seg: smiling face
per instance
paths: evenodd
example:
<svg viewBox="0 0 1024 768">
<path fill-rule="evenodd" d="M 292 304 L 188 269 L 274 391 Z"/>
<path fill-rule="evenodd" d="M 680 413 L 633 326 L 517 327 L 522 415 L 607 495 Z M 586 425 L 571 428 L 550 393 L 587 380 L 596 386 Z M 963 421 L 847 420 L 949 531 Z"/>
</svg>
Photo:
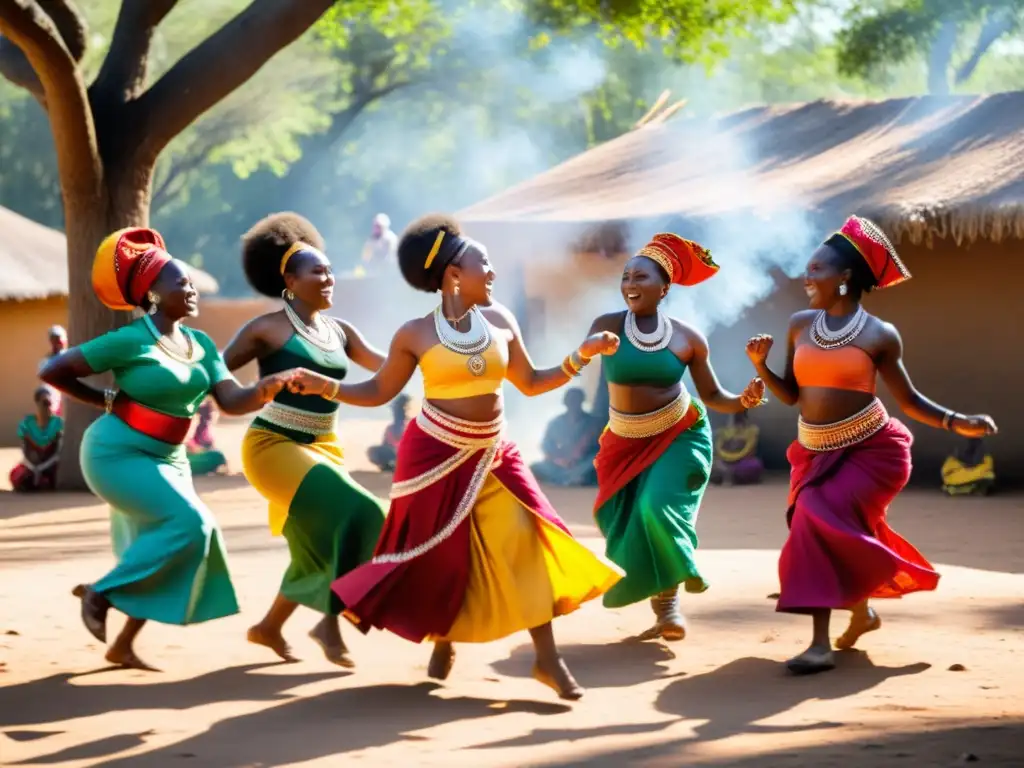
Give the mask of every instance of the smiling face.
<svg viewBox="0 0 1024 768">
<path fill-rule="evenodd" d="M 655 313 L 660 303 L 668 293 L 669 285 L 661 268 L 652 260 L 643 256 L 634 256 L 626 264 L 622 275 L 621 292 L 628 309 L 637 315 L 647 315 Z"/>
<path fill-rule="evenodd" d="M 841 268 L 841 256 L 829 245 L 822 245 L 813 254 L 807 265 L 804 278 L 804 285 L 809 301 L 809 306 L 813 309 L 827 310 L 840 298 L 839 289 L 841 284 L 850 280 L 851 270 Z"/>
<path fill-rule="evenodd" d="M 188 317 L 194 317 L 199 314 L 198 299 L 198 293 L 192 283 L 188 268 L 182 261 L 173 260 L 164 266 L 150 290 L 154 294 L 159 297 L 159 311 L 170 320 L 178 320 Z"/>
<path fill-rule="evenodd" d="M 304 250 L 292 257 L 295 261 L 293 271 L 285 274 L 286 287 L 293 292 L 297 299 L 314 310 L 324 311 L 332 307 L 335 280 L 330 263 L 326 256 L 318 252 Z"/>
<path fill-rule="evenodd" d="M 468 306 L 478 305 L 483 306 L 491 306 L 493 287 L 496 276 L 489 259 L 486 249 L 481 245 L 472 243 L 457 262 L 451 265 L 452 279 L 456 281 L 459 287 L 460 298 Z"/>
</svg>

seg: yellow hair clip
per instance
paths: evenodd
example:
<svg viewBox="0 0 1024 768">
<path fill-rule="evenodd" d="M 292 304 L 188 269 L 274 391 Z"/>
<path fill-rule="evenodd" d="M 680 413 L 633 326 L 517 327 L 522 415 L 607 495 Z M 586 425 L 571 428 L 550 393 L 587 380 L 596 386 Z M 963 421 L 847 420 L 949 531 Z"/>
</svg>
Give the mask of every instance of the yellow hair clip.
<svg viewBox="0 0 1024 768">
<path fill-rule="evenodd" d="M 284 276 L 288 262 L 293 255 L 299 251 L 306 249 L 315 251 L 316 249 L 301 241 L 297 241 L 286 251 L 282 257 L 280 264 L 280 273 Z"/>
<path fill-rule="evenodd" d="M 442 228 L 438 233 L 434 243 L 424 263 L 424 268 L 428 270 L 438 253 L 446 233 Z"/>
</svg>

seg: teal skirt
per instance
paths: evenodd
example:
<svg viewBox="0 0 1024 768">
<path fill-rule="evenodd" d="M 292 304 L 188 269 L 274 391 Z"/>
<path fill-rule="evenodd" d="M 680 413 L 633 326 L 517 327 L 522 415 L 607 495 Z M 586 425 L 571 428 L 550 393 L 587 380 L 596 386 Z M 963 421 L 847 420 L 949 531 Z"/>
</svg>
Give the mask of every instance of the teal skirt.
<svg viewBox="0 0 1024 768">
<path fill-rule="evenodd" d="M 105 414 L 90 426 L 84 436 L 81 451 L 82 471 L 91 490 L 111 506 L 111 531 L 117 566 L 92 586 L 115 608 L 129 617 L 177 625 L 198 623 L 239 613 L 235 591 L 229 574 L 223 537 L 213 515 L 194 490 L 188 457 L 183 446 L 171 446 L 133 430 L 114 415 Z"/>
<path fill-rule="evenodd" d="M 688 592 L 704 592 L 708 587 L 695 562 L 695 554 L 698 544 L 696 525 L 700 505 L 709 480 L 713 454 L 713 442 L 709 423 L 705 415 L 689 429 L 679 435 L 658 458 L 597 510 L 596 521 L 606 540 L 606 556 L 626 572 L 626 576 L 603 596 L 605 607 L 621 607 L 641 601 L 682 584 Z"/>
</svg>

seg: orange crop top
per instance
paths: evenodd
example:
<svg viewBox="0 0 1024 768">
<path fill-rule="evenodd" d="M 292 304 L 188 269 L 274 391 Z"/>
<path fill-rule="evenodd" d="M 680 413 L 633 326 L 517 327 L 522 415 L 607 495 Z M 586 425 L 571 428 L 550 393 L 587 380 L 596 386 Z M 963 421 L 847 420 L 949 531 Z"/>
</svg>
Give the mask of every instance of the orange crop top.
<svg viewBox="0 0 1024 768">
<path fill-rule="evenodd" d="M 481 354 L 485 362 L 485 370 L 479 377 L 472 374 L 467 365 L 470 357 L 453 351 L 439 343 L 430 348 L 420 359 L 419 366 L 423 377 L 425 397 L 429 400 L 450 400 L 499 393 L 508 367 L 507 345 L 493 341 Z"/>
<path fill-rule="evenodd" d="M 798 385 L 802 387 L 819 387 L 861 392 L 875 394 L 876 370 L 873 361 L 865 351 L 855 346 L 848 345 L 829 350 L 823 349 L 811 343 L 804 343 L 797 347 L 794 355 L 793 372 Z"/>
</svg>

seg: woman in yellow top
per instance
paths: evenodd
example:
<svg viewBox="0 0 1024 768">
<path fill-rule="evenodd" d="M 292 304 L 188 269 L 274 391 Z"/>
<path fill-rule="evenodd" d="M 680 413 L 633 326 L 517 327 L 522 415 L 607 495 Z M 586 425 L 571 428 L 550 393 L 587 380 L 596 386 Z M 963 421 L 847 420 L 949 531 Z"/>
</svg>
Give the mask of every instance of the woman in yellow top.
<svg viewBox="0 0 1024 768">
<path fill-rule="evenodd" d="M 620 570 L 575 540 L 539 488 L 516 447 L 504 437 L 502 382 L 507 378 L 525 395 L 538 395 L 568 384 L 593 356 L 614 352 L 619 340 L 613 333 L 600 333 L 589 338 L 558 367 L 538 371 L 531 360 L 514 317 L 490 298 L 495 277 L 485 247 L 463 236 L 457 223 L 445 215 L 430 215 L 411 224 L 400 240 L 397 256 L 403 276 L 413 288 L 442 295 L 435 312 L 407 323 L 397 331 L 382 369 L 369 381 L 346 385 L 306 371 L 294 387 L 353 405 L 378 406 L 397 396 L 419 366 L 424 379 L 425 401 L 419 417 L 407 426 L 399 447 L 388 515 L 373 559 L 337 580 L 333 587 L 347 607 L 346 616 L 364 631 L 382 627 L 416 643 L 430 638 L 435 644 L 428 672 L 434 678 L 445 679 L 454 659 L 452 642 L 486 642 L 529 628 L 537 653 L 533 676 L 567 699 L 577 699 L 583 694 L 558 653 L 550 621 L 603 594 L 623 576 Z"/>
</svg>

